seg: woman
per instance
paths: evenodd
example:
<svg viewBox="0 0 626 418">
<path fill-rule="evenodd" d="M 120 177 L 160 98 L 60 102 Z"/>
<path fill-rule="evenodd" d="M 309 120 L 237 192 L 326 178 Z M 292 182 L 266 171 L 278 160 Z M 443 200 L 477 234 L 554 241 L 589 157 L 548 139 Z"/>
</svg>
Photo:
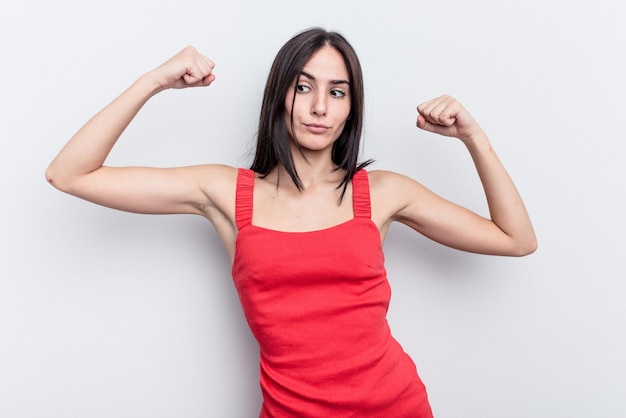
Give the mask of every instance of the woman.
<svg viewBox="0 0 626 418">
<path fill-rule="evenodd" d="M 159 67 L 141 76 L 132 86 L 83 126 L 54 159 L 45 176 L 58 189 L 96 203 L 131 212 L 199 214 L 211 221 L 231 257 L 233 278 L 248 322 L 261 348 L 261 384 L 264 400 L 261 416 L 359 416 L 432 417 L 425 390 L 412 362 L 391 335 L 385 318 L 390 294 L 383 263 L 382 243 L 391 222 L 399 221 L 438 242 L 462 250 L 486 254 L 521 256 L 535 251 L 536 238 L 521 197 L 491 147 L 485 133 L 457 100 L 445 95 L 418 106 L 417 127 L 462 140 L 475 162 L 487 199 L 492 219 L 487 219 L 439 197 L 410 178 L 389 171 L 366 172 L 357 162 L 363 115 L 363 84 L 359 62 L 351 46 L 341 35 L 315 28 L 296 35 L 278 53 L 268 77 L 261 111 L 256 154 L 251 170 L 218 165 L 205 165 L 175 168 L 109 167 L 102 165 L 114 144 L 135 115 L 151 97 L 164 89 L 209 86 L 215 79 L 212 62 L 189 46 Z"/>
</svg>

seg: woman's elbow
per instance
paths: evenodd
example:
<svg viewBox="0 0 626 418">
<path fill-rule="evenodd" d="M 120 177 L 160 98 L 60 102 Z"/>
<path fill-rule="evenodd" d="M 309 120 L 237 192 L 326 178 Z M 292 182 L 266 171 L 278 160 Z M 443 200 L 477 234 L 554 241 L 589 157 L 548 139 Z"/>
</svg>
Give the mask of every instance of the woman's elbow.
<svg viewBox="0 0 626 418">
<path fill-rule="evenodd" d="M 516 257 L 521 257 L 529 255 L 533 253 L 537 250 L 538 246 L 538 241 L 534 235 L 526 239 L 521 242 L 517 243 L 513 249 L 512 253 L 509 255 Z"/>
<path fill-rule="evenodd" d="M 64 192 L 69 192 L 70 188 L 70 183 L 66 180 L 64 180 L 63 174 L 58 171 L 54 163 L 51 163 L 47 168 L 45 172 L 45 178 L 48 183 L 57 189 Z"/>
<path fill-rule="evenodd" d="M 55 175 L 54 170 L 51 165 L 46 168 L 45 173 L 45 178 L 48 183 L 53 186 L 53 187 L 58 188 L 58 187 L 55 181 Z"/>
</svg>

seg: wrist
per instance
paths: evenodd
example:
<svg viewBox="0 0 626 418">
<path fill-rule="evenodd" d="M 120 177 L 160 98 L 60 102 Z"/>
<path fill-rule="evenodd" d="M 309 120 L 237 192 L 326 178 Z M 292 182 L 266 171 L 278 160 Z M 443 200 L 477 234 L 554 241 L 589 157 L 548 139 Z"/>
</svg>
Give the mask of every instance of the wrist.
<svg viewBox="0 0 626 418">
<path fill-rule="evenodd" d="M 470 133 L 459 138 L 466 146 L 471 147 L 475 146 L 479 146 L 483 144 L 489 143 L 489 140 L 485 132 L 480 129 L 475 132 Z"/>
<path fill-rule="evenodd" d="M 482 130 L 478 132 L 468 136 L 468 137 L 461 139 L 462 141 L 470 152 L 471 153 L 485 149 L 492 150 L 491 145 L 489 139 L 484 131 Z"/>
<path fill-rule="evenodd" d="M 134 84 L 138 88 L 139 88 L 143 91 L 150 96 L 154 95 L 166 89 L 165 83 L 156 76 L 154 72 L 150 71 L 142 75 L 138 78 Z"/>
</svg>

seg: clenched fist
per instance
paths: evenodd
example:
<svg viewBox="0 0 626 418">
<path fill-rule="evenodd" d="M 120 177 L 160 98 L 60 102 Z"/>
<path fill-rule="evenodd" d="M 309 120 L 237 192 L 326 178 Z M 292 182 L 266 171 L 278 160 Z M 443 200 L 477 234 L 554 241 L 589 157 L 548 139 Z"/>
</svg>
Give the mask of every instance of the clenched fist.
<svg viewBox="0 0 626 418">
<path fill-rule="evenodd" d="M 213 72 L 215 65 L 212 61 L 205 56 L 201 54 L 192 46 L 188 46 L 161 65 L 150 72 L 162 89 L 174 88 L 199 87 L 210 85 L 215 79 Z"/>
</svg>

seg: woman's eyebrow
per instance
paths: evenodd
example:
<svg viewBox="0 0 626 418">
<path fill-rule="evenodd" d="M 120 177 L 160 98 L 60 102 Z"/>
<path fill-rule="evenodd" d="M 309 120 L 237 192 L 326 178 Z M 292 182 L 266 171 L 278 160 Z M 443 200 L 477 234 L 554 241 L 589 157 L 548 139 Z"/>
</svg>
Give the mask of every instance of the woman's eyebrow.
<svg viewBox="0 0 626 418">
<path fill-rule="evenodd" d="M 351 84 L 348 82 L 350 81 L 338 79 L 340 80 L 331 80 L 330 83 L 336 85 L 343 84 L 347 84 L 347 85 Z M 316 78 L 312 75 L 304 71 L 301 71 L 300 75 L 305 77 L 311 80 L 312 81 L 316 81 Z"/>
</svg>

